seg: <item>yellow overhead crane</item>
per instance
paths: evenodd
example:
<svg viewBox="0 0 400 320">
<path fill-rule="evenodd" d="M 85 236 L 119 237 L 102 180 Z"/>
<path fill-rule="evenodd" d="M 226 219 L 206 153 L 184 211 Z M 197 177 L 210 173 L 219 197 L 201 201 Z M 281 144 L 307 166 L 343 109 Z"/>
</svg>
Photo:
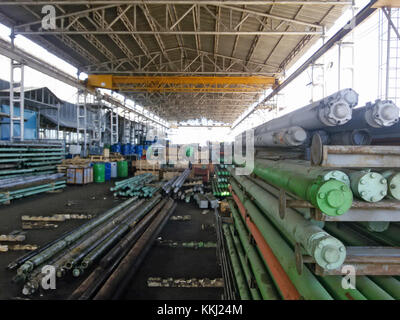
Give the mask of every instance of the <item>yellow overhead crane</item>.
<svg viewBox="0 0 400 320">
<path fill-rule="evenodd" d="M 87 88 L 102 88 L 114 90 L 138 92 L 217 92 L 236 93 L 240 92 L 249 93 L 258 93 L 272 87 L 277 84 L 276 78 L 272 77 L 251 76 L 241 77 L 222 77 L 200 76 L 127 76 L 99 75 L 88 75 Z"/>
</svg>

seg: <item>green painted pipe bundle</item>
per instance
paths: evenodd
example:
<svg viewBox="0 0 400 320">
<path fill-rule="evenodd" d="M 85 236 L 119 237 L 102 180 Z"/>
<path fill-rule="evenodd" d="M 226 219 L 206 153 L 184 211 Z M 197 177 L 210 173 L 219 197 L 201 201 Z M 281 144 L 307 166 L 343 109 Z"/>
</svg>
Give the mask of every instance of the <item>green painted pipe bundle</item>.
<svg viewBox="0 0 400 320">
<path fill-rule="evenodd" d="M 367 299 L 374 300 L 387 300 L 400 299 L 400 282 L 393 277 L 387 276 L 356 276 L 356 287 Z M 360 234 L 351 231 L 350 227 L 344 225 L 339 228 L 336 223 L 326 223 L 325 228 L 327 230 L 348 245 L 355 246 L 373 246 L 378 244 L 374 241 L 372 242 Z"/>
<path fill-rule="evenodd" d="M 235 180 L 253 197 L 256 204 L 274 223 L 278 228 L 294 241 L 300 243 L 306 252 L 314 258 L 317 264 L 326 269 L 336 269 L 342 265 L 346 257 L 346 249 L 342 242 L 330 235 L 319 227 L 307 220 L 300 214 L 288 207 L 284 219 L 280 218 L 279 211 L 279 201 L 271 194 L 254 183 L 250 180 L 243 176 L 238 176 L 232 173 Z M 244 199 L 244 194 L 233 180 L 231 184 L 235 192 L 240 198 Z"/>
<path fill-rule="evenodd" d="M 228 249 L 228 251 L 231 260 L 235 278 L 241 300 L 250 300 L 251 298 L 250 292 L 239 258 L 233 243 L 233 239 L 227 224 L 223 224 L 222 226 Z"/>
<path fill-rule="evenodd" d="M 150 173 L 145 173 L 131 178 L 116 182 L 114 187 L 110 188 L 110 191 L 116 191 L 113 196 L 139 196 L 150 197 L 160 188 L 156 187 L 157 188 L 146 187 L 145 184 L 154 181 L 154 176 Z"/>
<path fill-rule="evenodd" d="M 322 177 L 314 178 L 309 176 L 306 170 L 294 170 L 290 167 L 286 167 L 284 161 L 256 160 L 253 172 L 261 178 L 277 187 L 281 188 L 299 197 L 304 200 L 308 201 L 320 210 L 327 215 L 334 216 L 341 215 L 347 212 L 351 207 L 353 199 L 353 195 L 349 187 L 342 182 L 332 179 L 325 182 Z"/>
<path fill-rule="evenodd" d="M 57 181 L 33 187 L 31 187 L 0 193 L 0 203 L 8 202 L 8 201 L 25 197 L 41 193 L 46 192 L 52 191 L 64 188 L 66 187 L 66 181 L 64 180 L 59 180 L 61 181 Z"/>
<path fill-rule="evenodd" d="M 286 242 L 275 228 L 257 208 L 255 205 L 250 202 L 246 202 L 244 205 L 252 220 L 256 224 L 264 238 L 271 248 L 274 254 L 280 263 L 290 279 L 303 298 L 309 300 L 331 300 L 332 298 L 326 289 L 320 284 L 316 278 L 307 267 L 304 267 L 303 273 L 300 276 L 297 271 L 296 266 L 294 251 Z M 235 206 L 233 200 L 228 200 L 232 215 L 235 221 L 243 221 Z"/>
<path fill-rule="evenodd" d="M 238 233 L 238 237 L 249 261 L 249 264 L 254 276 L 259 290 L 263 300 L 279 300 L 279 295 L 274 286 L 273 281 L 268 273 L 262 260 L 254 246 L 250 242 L 248 233 L 244 224 L 238 215 L 234 220 L 235 222 L 235 229 Z"/>
<path fill-rule="evenodd" d="M 242 267 L 246 281 L 246 282 L 249 286 L 248 288 L 250 292 L 252 300 L 261 300 L 262 298 L 258 288 L 254 285 L 252 286 L 250 285 L 255 278 L 248 262 L 246 256 L 245 252 L 242 246 L 238 236 L 237 236 L 233 225 L 232 224 L 229 226 L 229 230 L 233 240 L 234 247 L 238 255 L 240 263 L 241 268 Z"/>
<path fill-rule="evenodd" d="M 61 162 L 65 157 L 65 148 L 63 143 L 49 144 L 43 143 L 39 144 L 33 143 L 28 146 L 20 144 L 19 142 L 9 142 L 8 144 L 0 145 L 0 163 L 14 165 L 14 170 L 0 170 L 0 177 L 18 176 L 25 173 L 39 171 L 41 167 L 50 166 L 48 165 L 53 164 L 52 172 L 56 173 L 56 168 L 55 164 L 61 163 Z"/>
</svg>

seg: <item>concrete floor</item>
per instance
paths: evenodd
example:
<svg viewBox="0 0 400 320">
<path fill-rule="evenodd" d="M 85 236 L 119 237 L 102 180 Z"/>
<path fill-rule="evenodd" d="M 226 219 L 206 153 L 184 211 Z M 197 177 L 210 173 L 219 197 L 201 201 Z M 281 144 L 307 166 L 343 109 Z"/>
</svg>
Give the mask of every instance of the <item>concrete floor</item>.
<svg viewBox="0 0 400 320">
<path fill-rule="evenodd" d="M 147 256 L 137 274 L 132 278 L 124 299 L 219 299 L 223 289 L 191 288 L 148 288 L 146 284 L 148 276 L 177 277 L 182 278 L 221 277 L 219 266 L 216 263 L 216 249 L 183 249 L 154 246 Z M 14 201 L 9 205 L 0 205 L 0 234 L 7 234 L 15 230 L 21 229 L 21 215 L 27 215 L 46 216 L 56 214 L 69 213 L 94 215 L 99 214 L 123 201 L 114 199 L 109 189 L 114 183 L 108 182 L 103 184 L 91 184 L 83 186 L 68 186 L 62 193 L 40 194 L 27 198 Z M 202 230 L 201 225 L 212 225 L 214 221 L 212 210 L 206 215 L 201 214 L 201 210 L 194 204 L 179 203 L 174 215 L 182 215 L 189 214 L 193 217 L 191 221 L 169 221 L 160 235 L 163 239 L 186 241 L 216 241 L 216 236 L 213 227 Z M 4 253 L 0 253 L 0 299 L 13 299 L 19 297 L 27 298 L 21 294 L 22 287 L 10 281 L 17 272 L 7 270 L 6 266 L 25 252 L 12 251 Z M 26 244 L 35 244 L 41 246 L 58 237 L 65 232 L 74 229 L 87 220 L 73 220 L 59 223 L 58 229 L 27 230 Z M 43 291 L 28 298 L 35 299 L 66 299 L 86 277 L 78 278 L 67 277 L 57 281 L 57 290 Z"/>
<path fill-rule="evenodd" d="M 187 279 L 194 278 L 221 278 L 221 271 L 217 261 L 215 248 L 201 248 L 197 249 L 185 248 L 173 248 L 161 246 L 153 246 L 143 263 L 140 269 L 133 278 L 125 295 L 125 299 L 214 299 L 212 300 L 220 299 L 223 292 L 223 288 L 151 288 L 147 287 L 147 277 L 178 278 L 183 278 Z M 198 208 L 196 204 L 192 203 L 187 204 L 180 201 L 173 215 L 191 215 L 192 219 L 189 221 L 169 221 L 161 232 L 160 237 L 165 240 L 184 241 L 211 241 L 216 242 L 216 235 L 214 225 L 214 211 L 210 209 L 207 214 L 203 215 L 202 210 Z M 203 224 L 206 228 L 201 228 Z"/>
</svg>

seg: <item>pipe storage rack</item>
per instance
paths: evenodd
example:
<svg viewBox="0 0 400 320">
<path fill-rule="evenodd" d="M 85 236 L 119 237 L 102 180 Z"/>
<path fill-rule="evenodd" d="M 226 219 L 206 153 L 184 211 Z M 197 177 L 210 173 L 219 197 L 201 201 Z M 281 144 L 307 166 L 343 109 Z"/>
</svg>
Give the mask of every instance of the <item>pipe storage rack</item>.
<svg viewBox="0 0 400 320">
<path fill-rule="evenodd" d="M 65 145 L 63 141 L 59 140 L 32 140 L 20 142 L 16 141 L 11 142 L 5 141 L 0 141 L 0 203 L 9 204 L 10 200 L 17 199 L 44 192 L 48 192 L 58 190 L 66 187 L 66 182 L 64 176 L 57 173 L 56 165 L 61 163 L 65 156 Z"/>
<path fill-rule="evenodd" d="M 378 100 L 356 109 L 357 96 L 354 91 L 345 89 L 322 100 L 261 125 L 254 130 L 255 156 L 252 175 L 237 175 L 235 167 L 240 165 L 237 160 L 229 170 L 232 199 L 228 198 L 231 214 L 230 220 L 225 220 L 221 228 L 225 241 L 225 246 L 232 268 L 237 292 L 241 299 L 290 299 L 391 300 L 400 298 L 400 146 L 366 145 L 376 136 L 392 127 L 398 126 L 399 110 L 391 101 Z M 343 276 L 348 274 L 349 267 L 355 275 L 355 288 L 342 285 Z M 345 119 L 339 123 L 326 121 L 340 116 Z M 235 138 L 245 144 L 243 134 Z M 306 130 L 307 140 L 304 135 L 302 130 Z"/>
</svg>

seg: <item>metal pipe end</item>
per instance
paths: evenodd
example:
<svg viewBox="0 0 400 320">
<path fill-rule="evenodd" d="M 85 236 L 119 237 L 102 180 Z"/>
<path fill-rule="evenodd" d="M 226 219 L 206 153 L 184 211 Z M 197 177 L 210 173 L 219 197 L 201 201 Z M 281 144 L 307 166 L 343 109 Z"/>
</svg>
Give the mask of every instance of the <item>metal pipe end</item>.
<svg viewBox="0 0 400 320">
<path fill-rule="evenodd" d="M 353 195 L 351 189 L 347 185 L 342 182 L 335 180 L 331 179 L 322 183 L 315 194 L 315 199 L 313 199 L 313 204 L 318 208 L 325 214 L 331 216 L 336 216 L 341 215 L 345 213 L 351 208 L 353 200 Z"/>
<path fill-rule="evenodd" d="M 317 239 L 314 248 L 313 255 L 316 262 L 319 265 L 323 268 L 329 270 L 337 269 L 344 263 L 346 256 L 346 249 L 343 243 L 327 234 L 324 237 Z"/>
</svg>

